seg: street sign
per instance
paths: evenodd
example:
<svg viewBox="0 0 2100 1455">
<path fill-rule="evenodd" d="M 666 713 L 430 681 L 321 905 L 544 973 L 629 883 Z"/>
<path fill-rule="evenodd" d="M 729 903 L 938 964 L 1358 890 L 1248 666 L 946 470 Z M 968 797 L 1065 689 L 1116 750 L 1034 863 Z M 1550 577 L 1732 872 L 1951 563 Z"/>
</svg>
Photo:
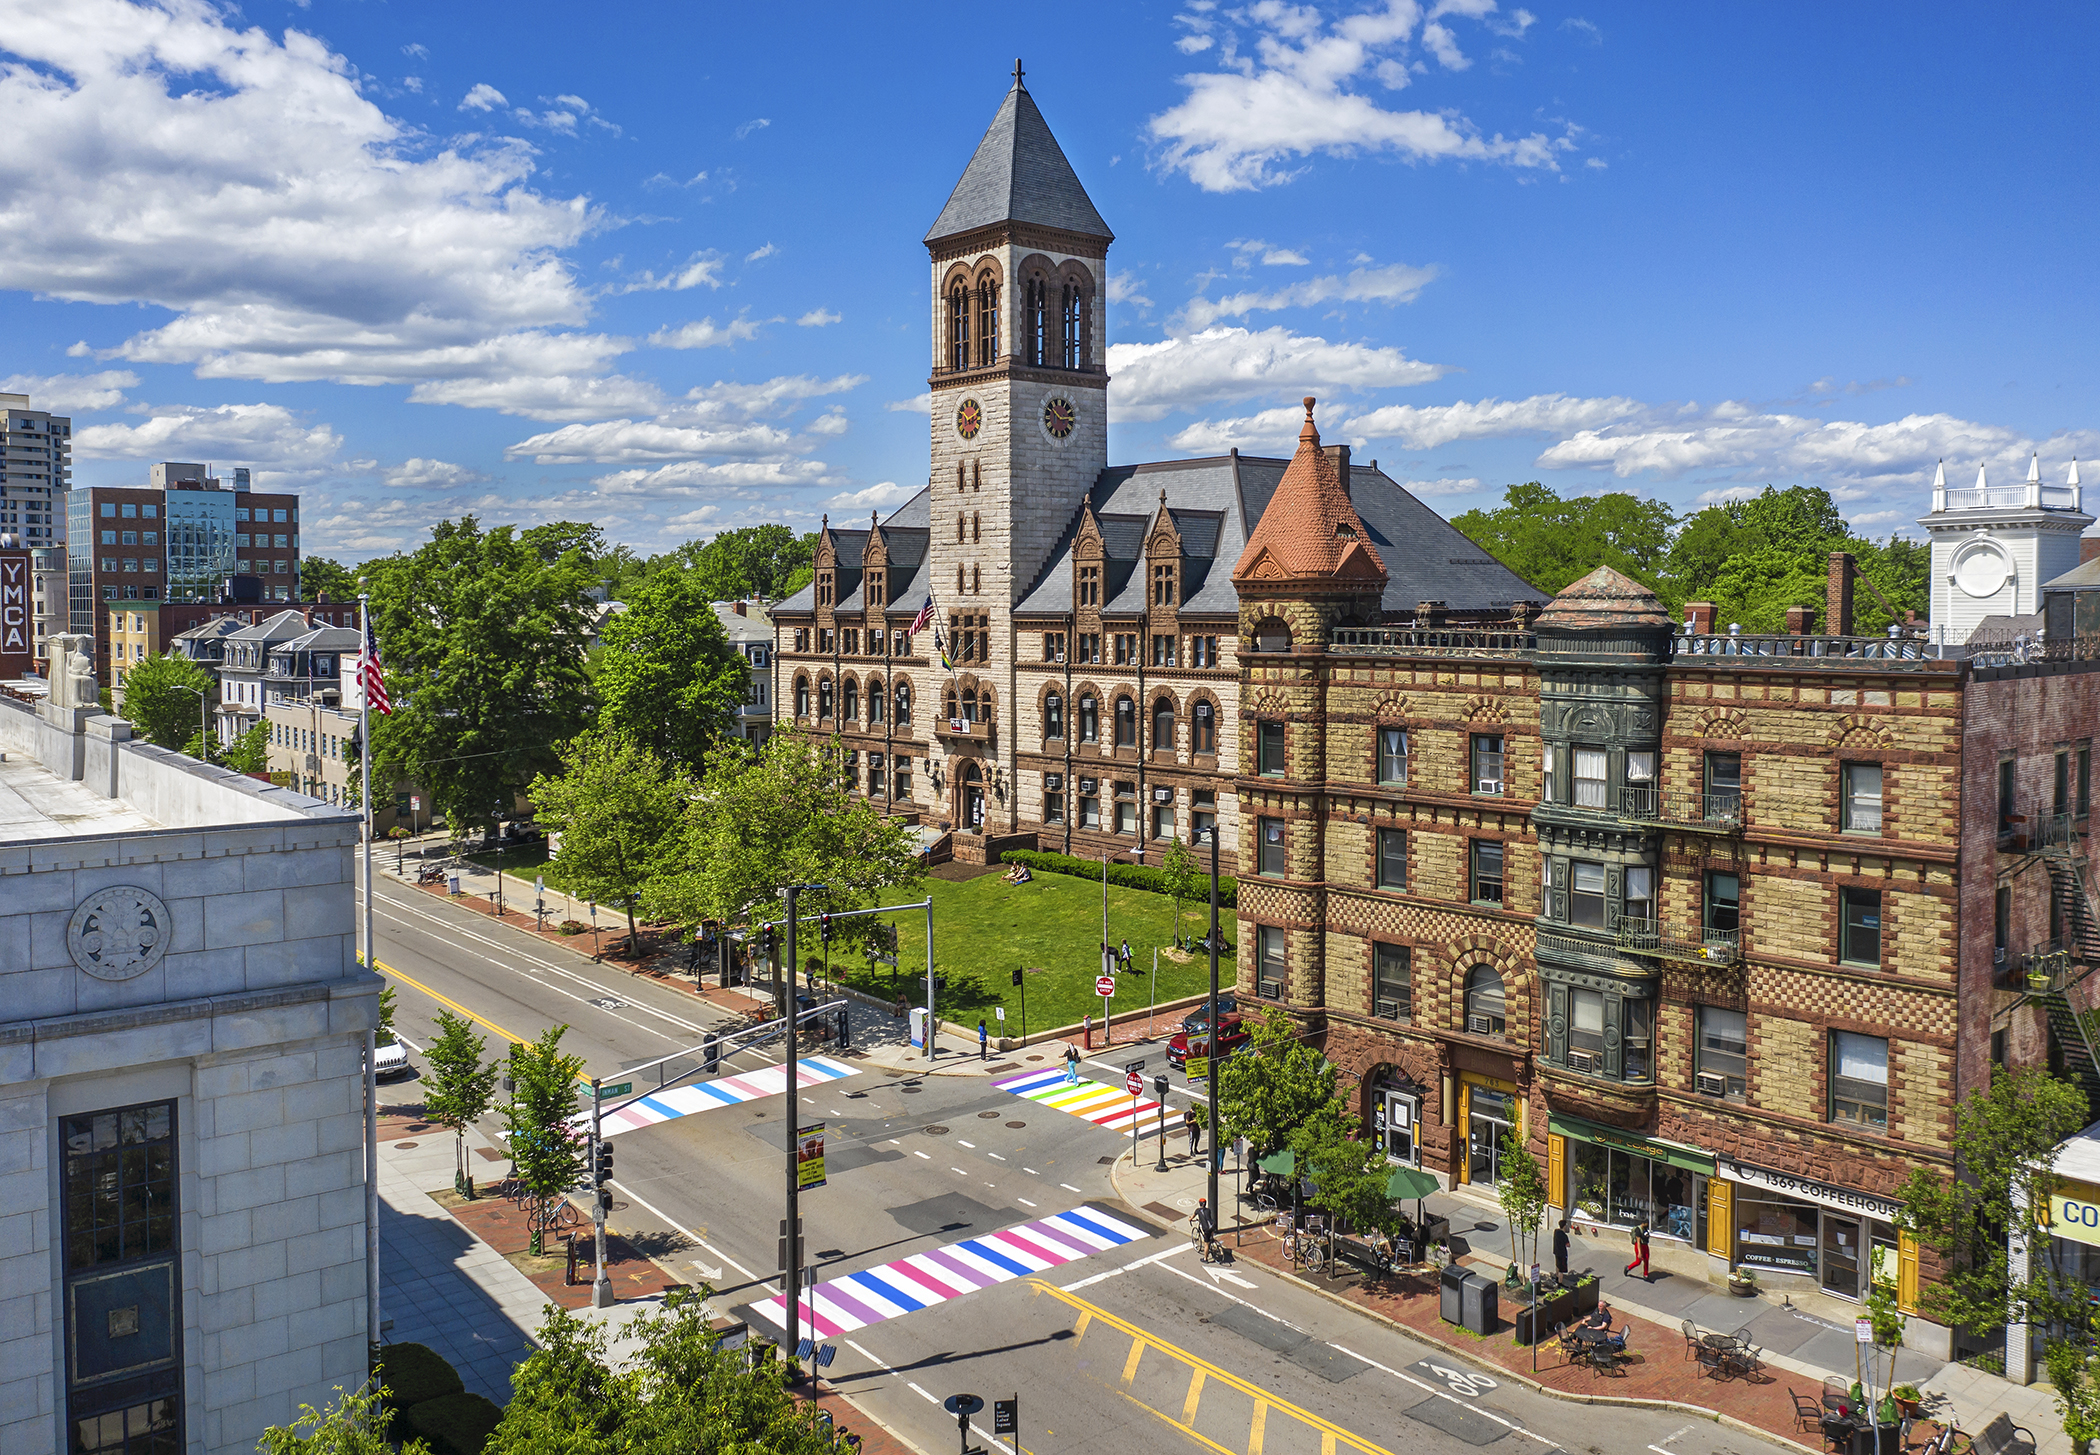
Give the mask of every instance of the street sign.
<svg viewBox="0 0 2100 1455">
<path fill-rule="evenodd" d="M 1141 1095 L 1144 1088 L 1144 1079 L 1140 1072 L 1132 1071 L 1126 1076 L 1126 1086 L 1130 1094 L 1134 1097 Z"/>
<path fill-rule="evenodd" d="M 628 1095 L 633 1091 L 633 1083 L 629 1081 L 615 1084 L 601 1086 L 600 1090 L 602 1097 L 612 1097 Z"/>
<path fill-rule="evenodd" d="M 1107 975 L 1097 977 L 1096 994 L 1105 999 L 1114 997 L 1116 989 L 1116 981 L 1113 976 Z"/>
<path fill-rule="evenodd" d="M 1012 1435 L 1018 1432 L 1017 1395 L 1014 1399 L 994 1400 L 994 1433 L 998 1435 Z"/>
<path fill-rule="evenodd" d="M 1862 1345 L 1870 1345 L 1873 1341 L 1872 1320 L 1866 1317 L 1862 1317 L 1855 1320 L 1855 1336 L 1858 1343 Z"/>
<path fill-rule="evenodd" d="M 1208 1080 L 1209 1075 L 1209 1058 L 1205 1056 L 1192 1056 L 1185 1060 L 1185 1076 L 1190 1081 Z"/>
<path fill-rule="evenodd" d="M 421 808 L 421 797 L 412 795 L 410 801 L 412 811 L 419 813 Z"/>
<path fill-rule="evenodd" d="M 998 1020 L 1003 1023 L 1007 1017 L 1004 1005 L 995 1006 L 995 1013 Z"/>
</svg>

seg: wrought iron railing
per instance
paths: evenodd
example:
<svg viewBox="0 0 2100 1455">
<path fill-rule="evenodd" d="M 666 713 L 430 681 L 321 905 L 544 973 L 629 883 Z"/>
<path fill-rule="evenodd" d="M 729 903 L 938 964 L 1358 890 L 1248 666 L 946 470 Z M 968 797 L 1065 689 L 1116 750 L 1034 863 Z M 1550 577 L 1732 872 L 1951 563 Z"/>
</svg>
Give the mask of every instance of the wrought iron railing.
<svg viewBox="0 0 2100 1455">
<path fill-rule="evenodd" d="M 1972 665 L 1989 668 L 2056 662 L 2100 660 L 2100 634 L 2046 637 L 2039 633 L 1983 640 L 1972 639 L 1960 648 L 1950 650 L 1965 657 Z"/>
<path fill-rule="evenodd" d="M 1929 643 L 1916 637 L 1823 636 L 1800 634 L 1709 634 L 1683 634 L 1674 639 L 1674 657 L 1679 660 L 1691 658 L 1762 658 L 1866 660 L 1917 662 L 1937 659 L 1938 651 Z"/>
<path fill-rule="evenodd" d="M 1626 786 L 1621 791 L 1620 817 L 1628 820 L 1719 832 L 1735 832 L 1742 829 L 1744 822 L 1741 793 L 1737 792 L 1711 793 Z"/>
<path fill-rule="evenodd" d="M 1536 644 L 1536 635 L 1528 631 L 1449 628 L 1338 628 L 1331 629 L 1328 646 L 1331 651 L 1410 655 L 1488 657 L 1518 657 L 1532 650 Z"/>
<path fill-rule="evenodd" d="M 1667 921 L 1626 918 L 1621 917 L 1617 929 L 1617 942 L 1621 948 L 1631 952 L 1667 959 L 1718 966 L 1733 964 L 1740 958 L 1740 932 Z"/>
<path fill-rule="evenodd" d="M 1994 966 L 1994 981 L 2000 986 L 2044 994 L 2063 988 L 2069 981 L 2073 958 L 2069 949 L 2050 944 L 2020 955 L 2012 956 Z"/>
</svg>

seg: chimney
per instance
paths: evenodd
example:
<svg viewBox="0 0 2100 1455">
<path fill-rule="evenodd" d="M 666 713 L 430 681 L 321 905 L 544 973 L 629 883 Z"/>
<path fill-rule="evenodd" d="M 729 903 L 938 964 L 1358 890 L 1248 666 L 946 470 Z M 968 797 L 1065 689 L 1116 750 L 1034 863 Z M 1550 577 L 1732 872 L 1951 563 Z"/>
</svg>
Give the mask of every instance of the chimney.
<svg viewBox="0 0 2100 1455">
<path fill-rule="evenodd" d="M 1440 600 L 1418 602 L 1415 615 L 1415 626 L 1421 627 L 1443 626 L 1447 610 L 1447 603 Z"/>
<path fill-rule="evenodd" d="M 1829 557 L 1826 591 L 1828 633 L 1837 636 L 1854 635 L 1853 589 L 1856 572 L 1855 558 L 1847 552 L 1832 552 Z"/>
<path fill-rule="evenodd" d="M 1353 501 L 1351 475 L 1351 447 L 1346 444 L 1323 445 L 1323 452 L 1336 461 L 1338 482 L 1344 495 Z"/>
<path fill-rule="evenodd" d="M 739 616 L 748 616 L 747 605 L 745 601 L 739 600 L 732 604 L 732 609 L 735 614 Z"/>
<path fill-rule="evenodd" d="M 1789 634 L 1798 636 L 1815 634 L 1816 612 L 1814 608 L 1805 606 L 1788 607 L 1786 614 L 1786 629 Z"/>
<path fill-rule="evenodd" d="M 1685 604 L 1686 623 L 1690 633 L 1697 635 L 1707 635 L 1713 633 L 1717 608 L 1714 603 L 1696 601 Z"/>
</svg>

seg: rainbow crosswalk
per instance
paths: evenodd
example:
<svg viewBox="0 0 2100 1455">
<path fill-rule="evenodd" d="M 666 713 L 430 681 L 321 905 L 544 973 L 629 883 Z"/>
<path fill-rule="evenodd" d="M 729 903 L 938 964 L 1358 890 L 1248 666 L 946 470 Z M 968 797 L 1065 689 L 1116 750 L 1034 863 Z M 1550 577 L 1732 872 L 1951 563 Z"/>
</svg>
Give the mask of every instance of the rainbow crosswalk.
<svg viewBox="0 0 2100 1455">
<path fill-rule="evenodd" d="M 1105 1129 L 1128 1132 L 1134 1120 L 1140 1123 L 1139 1136 L 1155 1135 L 1159 1129 L 1159 1102 L 1145 1096 L 1133 1099 L 1125 1088 L 1081 1078 L 1075 1083 L 1068 1081 L 1062 1069 L 1028 1072 L 995 1080 L 994 1087 L 1082 1118 Z M 1178 1126 L 1170 1107 L 1167 1127 L 1172 1131 Z"/>
<path fill-rule="evenodd" d="M 881 1266 L 814 1285 L 799 1303 L 804 1325 L 824 1337 L 834 1337 L 988 1287 L 1131 1243 L 1146 1235 L 1143 1230 L 1120 1221 L 1089 1205 L 907 1257 Z M 784 1330 L 786 1323 L 785 1298 L 776 1297 L 751 1305 L 751 1310 Z"/>
<path fill-rule="evenodd" d="M 776 1064 L 648 1094 L 626 1103 L 602 1118 L 601 1129 L 606 1136 L 634 1130 L 698 1112 L 781 1094 L 787 1081 L 783 1064 Z M 857 1069 L 826 1057 L 805 1057 L 798 1061 L 798 1085 L 805 1089 L 855 1075 Z"/>
</svg>

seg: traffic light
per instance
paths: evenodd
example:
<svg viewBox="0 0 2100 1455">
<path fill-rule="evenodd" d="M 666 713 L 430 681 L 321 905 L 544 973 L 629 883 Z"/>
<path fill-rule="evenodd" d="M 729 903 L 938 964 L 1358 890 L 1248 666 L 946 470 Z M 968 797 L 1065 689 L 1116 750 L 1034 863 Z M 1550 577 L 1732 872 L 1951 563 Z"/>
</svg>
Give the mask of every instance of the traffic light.
<svg viewBox="0 0 2100 1455">
<path fill-rule="evenodd" d="M 1011 982 L 1014 986 L 1018 987 L 1023 984 L 1023 969 L 1017 968 L 1012 971 L 1012 978 Z"/>
<path fill-rule="evenodd" d="M 832 936 L 832 916 L 828 912 L 819 915 L 821 942 L 826 945 L 830 943 Z"/>
<path fill-rule="evenodd" d="M 602 1187 L 614 1180 L 614 1151 L 613 1146 L 608 1138 L 601 1137 L 597 1145 L 594 1179 L 595 1185 Z"/>
</svg>

